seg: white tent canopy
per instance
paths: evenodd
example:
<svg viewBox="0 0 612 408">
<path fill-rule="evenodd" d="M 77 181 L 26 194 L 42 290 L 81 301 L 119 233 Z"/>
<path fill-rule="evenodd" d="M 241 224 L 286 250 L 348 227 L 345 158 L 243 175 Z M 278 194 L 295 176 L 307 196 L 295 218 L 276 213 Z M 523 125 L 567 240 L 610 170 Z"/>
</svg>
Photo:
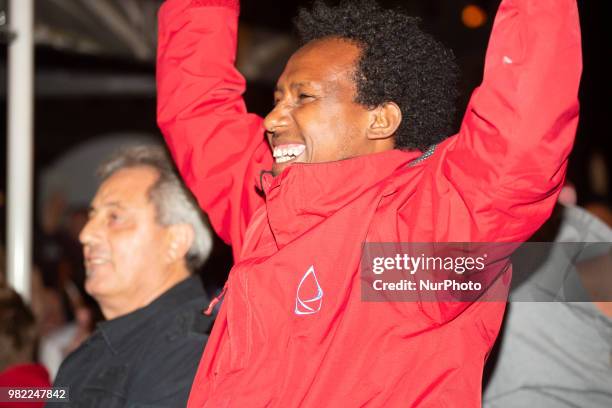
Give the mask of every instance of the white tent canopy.
<svg viewBox="0 0 612 408">
<path fill-rule="evenodd" d="M 79 52 L 115 56 L 131 57 L 141 60 L 152 60 L 155 55 L 156 33 L 156 14 L 162 0 L 37 0 L 35 4 L 35 23 L 34 36 L 36 43 Z"/>
</svg>

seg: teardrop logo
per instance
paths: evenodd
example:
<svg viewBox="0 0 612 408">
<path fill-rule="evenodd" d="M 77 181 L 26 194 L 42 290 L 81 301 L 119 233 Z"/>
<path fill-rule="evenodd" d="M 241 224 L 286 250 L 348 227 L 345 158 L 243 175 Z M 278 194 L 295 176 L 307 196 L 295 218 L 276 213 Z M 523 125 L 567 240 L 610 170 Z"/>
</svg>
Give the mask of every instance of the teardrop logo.
<svg viewBox="0 0 612 408">
<path fill-rule="evenodd" d="M 297 288 L 295 309 L 294 313 L 297 315 L 305 315 L 317 313 L 321 308 L 323 295 L 323 291 L 318 282 L 313 265 L 311 265 L 302 278 Z"/>
</svg>

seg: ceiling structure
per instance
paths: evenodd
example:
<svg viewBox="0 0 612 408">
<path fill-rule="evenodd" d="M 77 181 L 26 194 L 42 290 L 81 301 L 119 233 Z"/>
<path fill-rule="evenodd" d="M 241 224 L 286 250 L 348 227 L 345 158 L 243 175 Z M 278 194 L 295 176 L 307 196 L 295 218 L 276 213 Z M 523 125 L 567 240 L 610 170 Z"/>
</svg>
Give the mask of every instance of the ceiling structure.
<svg viewBox="0 0 612 408">
<path fill-rule="evenodd" d="M 36 0 L 35 5 L 35 29 L 34 34 L 36 43 L 86 54 L 116 56 L 146 61 L 152 60 L 155 55 L 156 33 L 156 14 L 162 0 Z"/>
<path fill-rule="evenodd" d="M 34 0 L 35 10 L 34 38 L 38 47 L 45 47 L 62 52 L 122 61 L 128 64 L 153 65 L 156 49 L 156 21 L 157 11 L 164 0 Z M 282 1 L 278 0 L 242 1 L 238 61 L 238 67 L 248 80 L 270 82 L 276 79 L 289 55 L 297 47 L 291 33 L 292 18 L 301 5 L 309 4 L 311 0 Z M 456 49 L 466 43 L 473 43 L 479 36 L 471 30 L 465 30 L 460 21 L 461 9 L 466 1 L 454 1 L 380 0 L 386 6 L 400 7 L 408 13 L 423 17 L 425 26 L 435 33 L 447 38 L 448 45 Z M 470 3 L 479 3 L 486 12 L 496 5 L 496 1 L 477 0 Z M 7 0 L 0 0 L 0 10 L 6 10 Z M 0 14 L 0 26 L 2 26 L 2 14 Z"/>
<path fill-rule="evenodd" d="M 35 17 L 34 38 L 36 46 L 36 72 L 35 87 L 37 96 L 48 97 L 74 97 L 90 95 L 140 95 L 150 97 L 155 97 L 154 60 L 156 54 L 157 12 L 163 0 L 35 0 Z M 280 73 L 286 60 L 296 46 L 290 34 L 280 29 L 276 29 L 257 24 L 258 17 L 254 14 L 254 24 L 241 24 L 237 64 L 239 69 L 250 82 L 273 83 Z M 7 28 L 5 11 L 8 1 L 0 0 L 0 41 L 7 43 L 13 35 Z M 0 95 L 6 95 L 6 85 L 0 80 Z M 5 77 L 5 64 L 0 64 L 0 76 Z"/>
</svg>

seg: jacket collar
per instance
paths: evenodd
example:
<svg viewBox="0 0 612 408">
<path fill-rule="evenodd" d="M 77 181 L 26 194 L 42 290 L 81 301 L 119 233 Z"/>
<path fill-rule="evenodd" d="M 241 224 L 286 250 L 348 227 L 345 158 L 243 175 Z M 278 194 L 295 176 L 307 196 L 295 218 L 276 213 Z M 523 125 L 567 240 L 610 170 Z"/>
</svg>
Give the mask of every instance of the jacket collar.
<svg viewBox="0 0 612 408">
<path fill-rule="evenodd" d="M 281 246 L 314 225 L 319 221 L 331 215 L 356 199 L 372 187 L 384 181 L 397 169 L 421 155 L 418 151 L 408 152 L 397 150 L 390 150 L 384 152 L 356 157 L 340 161 L 321 163 L 297 163 L 287 167 L 279 176 L 275 177 L 268 173 L 261 175 L 261 186 L 265 194 L 269 222 L 278 245 Z"/>
<path fill-rule="evenodd" d="M 178 283 L 148 305 L 125 315 L 98 324 L 98 329 L 107 343 L 114 353 L 118 353 L 124 344 L 131 339 L 138 338 L 147 331 L 144 328 L 154 324 L 153 319 L 158 318 L 162 315 L 173 312 L 176 308 L 194 299 L 199 297 L 203 298 L 203 305 L 207 301 L 204 289 L 198 277 L 194 275 Z"/>
</svg>

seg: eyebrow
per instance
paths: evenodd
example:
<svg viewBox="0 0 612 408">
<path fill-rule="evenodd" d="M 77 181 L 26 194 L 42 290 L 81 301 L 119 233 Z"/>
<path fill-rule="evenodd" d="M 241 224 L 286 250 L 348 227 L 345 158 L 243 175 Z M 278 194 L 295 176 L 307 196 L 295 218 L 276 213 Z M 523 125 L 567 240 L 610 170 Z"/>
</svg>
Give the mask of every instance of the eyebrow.
<svg viewBox="0 0 612 408">
<path fill-rule="evenodd" d="M 294 90 L 302 87 L 315 86 L 312 81 L 302 81 L 304 82 L 292 83 L 290 86 L 291 89 Z M 274 93 L 283 93 L 283 90 L 278 87 L 278 84 L 275 88 Z"/>
<path fill-rule="evenodd" d="M 89 207 L 88 212 L 91 213 L 96 211 L 96 209 L 107 207 L 117 208 L 121 209 L 125 209 L 127 208 L 120 203 L 121 202 L 116 201 L 112 201 L 103 204 L 97 207 L 95 207 L 91 205 Z"/>
</svg>

